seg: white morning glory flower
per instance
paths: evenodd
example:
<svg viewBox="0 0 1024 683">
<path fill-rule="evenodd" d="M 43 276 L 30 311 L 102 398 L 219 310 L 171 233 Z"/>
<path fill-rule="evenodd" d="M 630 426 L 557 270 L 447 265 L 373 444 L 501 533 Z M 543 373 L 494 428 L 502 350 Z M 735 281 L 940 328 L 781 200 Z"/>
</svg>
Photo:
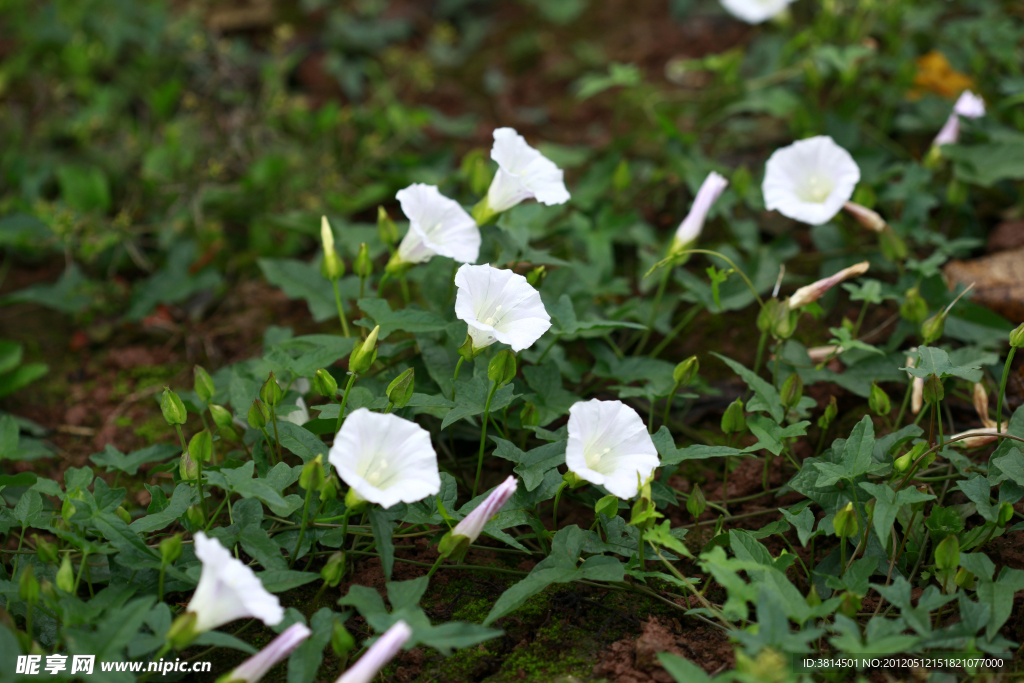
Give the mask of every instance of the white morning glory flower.
<svg viewBox="0 0 1024 683">
<path fill-rule="evenodd" d="M 493 132 L 494 142 L 490 157 L 500 166 L 488 190 L 487 203 L 491 212 L 498 213 L 508 210 L 526 199 L 533 198 L 546 205 L 564 204 L 571 197 L 564 184 L 563 171 L 529 144 L 513 128 L 498 128 Z"/>
<path fill-rule="evenodd" d="M 246 660 L 221 679 L 227 683 L 256 683 L 272 668 L 287 657 L 304 641 L 311 635 L 311 631 L 304 623 L 295 623 L 281 633 L 263 649 Z"/>
<path fill-rule="evenodd" d="M 716 172 L 711 172 L 702 183 L 697 193 L 690 211 L 678 227 L 673 240 L 671 251 L 676 252 L 686 250 L 691 245 L 696 242 L 702 231 L 707 215 L 714 203 L 728 185 L 728 181 L 722 176 Z"/>
<path fill-rule="evenodd" d="M 569 471 L 588 482 L 602 486 L 615 496 L 627 500 L 635 496 L 641 483 L 648 479 L 659 464 L 658 453 L 645 424 L 636 411 L 619 401 L 604 401 L 593 399 L 586 402 L 578 402 L 570 408 L 566 462 Z"/>
<path fill-rule="evenodd" d="M 406 622 L 399 620 L 394 624 L 364 653 L 362 657 L 339 678 L 335 683 L 373 683 L 377 673 L 395 657 L 412 635 L 412 630 Z"/>
<path fill-rule="evenodd" d="M 526 278 L 511 271 L 495 268 L 485 264 L 480 266 L 462 265 L 457 272 L 454 281 L 457 288 L 455 310 L 457 317 L 467 323 L 474 349 L 481 349 L 497 341 L 507 344 L 516 352 L 528 348 L 540 338 L 551 326 L 549 314 L 545 310 L 538 291 L 527 282 Z"/>
<path fill-rule="evenodd" d="M 984 116 L 986 112 L 984 101 L 979 97 L 970 91 L 964 91 L 960 96 L 955 104 L 952 112 L 933 142 L 933 145 L 938 146 L 955 143 L 959 140 L 960 128 L 959 116 L 974 119 Z"/>
<path fill-rule="evenodd" d="M 731 14 L 735 17 L 751 24 L 759 24 L 777 15 L 786 9 L 792 0 L 720 0 L 721 5 Z"/>
<path fill-rule="evenodd" d="M 441 194 L 436 186 L 423 184 L 414 184 L 399 191 L 396 195 L 403 212 L 410 222 L 410 227 L 388 265 L 389 270 L 401 269 L 406 266 L 427 261 L 435 255 L 441 255 L 463 263 L 471 263 L 477 260 L 481 243 L 481 236 L 477 224 L 459 203 Z"/>
<path fill-rule="evenodd" d="M 850 278 L 858 276 L 866 272 L 870 263 L 866 261 L 846 268 L 829 277 L 822 279 L 800 288 L 788 299 L 788 305 L 790 309 L 797 309 L 817 300 L 838 283 Z"/>
<path fill-rule="evenodd" d="M 196 614 L 196 620 L 193 626 L 194 633 L 203 633 L 240 618 L 257 618 L 270 627 L 278 624 L 284 618 L 284 612 L 277 597 L 267 591 L 251 569 L 237 559 L 215 538 L 209 538 L 201 530 L 194 534 L 194 553 L 202 563 L 202 571 L 198 585 L 185 611 Z"/>
<path fill-rule="evenodd" d="M 860 177 L 859 168 L 849 153 L 826 135 L 801 140 L 775 151 L 768 160 L 762 188 L 766 209 L 778 211 L 789 218 L 813 225 L 821 225 L 833 218 L 851 197 Z"/>
<path fill-rule="evenodd" d="M 289 412 L 285 413 L 286 406 L 282 407 L 278 415 L 286 421 L 291 422 L 300 426 L 311 420 L 308 407 L 303 398 L 310 390 L 311 386 L 310 382 L 307 378 L 299 377 L 292 383 L 292 387 L 301 395 L 296 400 L 294 407 Z M 279 380 L 277 380 L 282 389 L 286 389 L 286 384 Z"/>
<path fill-rule="evenodd" d="M 415 423 L 393 414 L 374 413 L 365 408 L 358 408 L 346 418 L 331 447 L 328 458 L 342 480 L 352 488 L 361 499 L 389 508 L 400 502 L 413 503 L 438 492 L 441 485 L 436 454 L 431 444 L 430 433 Z"/>
<path fill-rule="evenodd" d="M 487 498 L 475 508 L 455 526 L 451 533 L 453 537 L 462 536 L 468 539 L 469 543 L 475 542 L 490 519 L 496 515 L 516 491 L 518 483 L 517 479 L 510 475 L 504 482 L 491 491 Z"/>
</svg>

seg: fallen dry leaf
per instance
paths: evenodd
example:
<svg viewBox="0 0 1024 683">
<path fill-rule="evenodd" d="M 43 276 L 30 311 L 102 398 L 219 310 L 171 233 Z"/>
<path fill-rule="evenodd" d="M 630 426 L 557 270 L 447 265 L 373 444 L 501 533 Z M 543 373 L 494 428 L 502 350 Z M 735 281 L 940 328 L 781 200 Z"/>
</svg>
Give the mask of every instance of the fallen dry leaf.
<svg viewBox="0 0 1024 683">
<path fill-rule="evenodd" d="M 948 283 L 952 286 L 959 284 L 966 286 L 975 283 L 972 301 L 992 309 L 1015 324 L 1024 323 L 1024 248 L 1019 248 L 969 260 L 951 260 L 943 269 Z"/>
<path fill-rule="evenodd" d="M 916 59 L 917 69 L 914 80 L 914 89 L 907 94 L 910 99 L 920 99 L 927 91 L 951 99 L 956 97 L 965 90 L 972 88 L 974 84 L 970 77 L 955 70 L 944 55 L 937 51 L 932 51 Z"/>
</svg>

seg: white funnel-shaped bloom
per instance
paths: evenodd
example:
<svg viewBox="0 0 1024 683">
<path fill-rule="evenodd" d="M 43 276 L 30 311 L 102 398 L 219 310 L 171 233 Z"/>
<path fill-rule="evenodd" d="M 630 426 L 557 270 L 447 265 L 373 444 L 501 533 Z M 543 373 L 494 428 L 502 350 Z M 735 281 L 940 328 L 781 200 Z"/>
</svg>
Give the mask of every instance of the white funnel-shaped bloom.
<svg viewBox="0 0 1024 683">
<path fill-rule="evenodd" d="M 792 0 L 720 0 L 721 5 L 731 14 L 735 17 L 750 24 L 759 24 L 777 15 L 786 9 Z"/>
<path fill-rule="evenodd" d="M 673 240 L 672 252 L 685 250 L 698 239 L 701 233 L 707 216 L 712 206 L 728 185 L 728 181 L 722 176 L 716 172 L 711 172 L 703 182 L 697 193 L 690 211 L 678 227 Z"/>
<path fill-rule="evenodd" d="M 488 190 L 487 203 L 492 212 L 499 213 L 507 210 L 527 199 L 533 198 L 546 205 L 564 204 L 571 197 L 564 184 L 563 171 L 529 144 L 513 128 L 498 128 L 493 132 L 494 142 L 490 157 L 500 166 Z"/>
<path fill-rule="evenodd" d="M 569 471 L 588 482 L 602 486 L 615 496 L 627 500 L 636 495 L 641 482 L 645 482 L 659 464 L 658 453 L 643 421 L 636 411 L 619 401 L 592 400 L 575 404 L 570 408 L 566 462 Z"/>
<path fill-rule="evenodd" d="M 396 195 L 403 212 L 410 222 L 410 228 L 397 249 L 397 258 L 403 264 L 413 264 L 427 261 L 435 255 L 445 256 L 462 263 L 471 263 L 477 260 L 481 243 L 480 231 L 475 221 L 457 202 L 441 194 L 436 186 L 423 184 L 414 184 L 399 191 Z"/>
<path fill-rule="evenodd" d="M 475 542 L 488 522 L 496 515 L 516 491 L 518 483 L 517 479 L 510 475 L 504 482 L 491 491 L 487 498 L 482 502 L 454 527 L 451 533 L 453 537 L 462 536 L 469 539 L 469 543 Z"/>
<path fill-rule="evenodd" d="M 789 298 L 788 303 L 790 309 L 797 309 L 817 300 L 835 285 L 849 278 L 858 276 L 866 272 L 869 267 L 869 262 L 865 261 L 846 268 L 829 277 L 817 281 L 799 289 Z"/>
<path fill-rule="evenodd" d="M 272 668 L 287 657 L 304 641 L 313 633 L 305 624 L 295 623 L 281 633 L 264 648 L 241 664 L 220 680 L 230 683 L 257 683 Z"/>
<path fill-rule="evenodd" d="M 464 265 L 459 268 L 454 279 L 457 290 L 455 308 L 456 316 L 467 323 L 468 331 L 475 349 L 483 348 L 497 341 L 507 344 L 516 352 L 528 348 L 540 338 L 551 326 L 549 314 L 545 310 L 538 291 L 527 282 L 526 278 L 511 271 L 495 268 L 486 264 L 478 266 Z"/>
<path fill-rule="evenodd" d="M 284 618 L 284 611 L 277 597 L 267 591 L 251 569 L 234 557 L 217 539 L 207 537 L 201 530 L 194 534 L 194 552 L 202 564 L 202 570 L 197 587 L 186 609 L 197 616 L 193 628 L 196 633 L 205 632 L 240 618 L 257 618 L 270 627 L 277 624 Z"/>
<path fill-rule="evenodd" d="M 849 153 L 827 136 L 815 136 L 795 143 L 775 151 L 768 160 L 762 188 L 766 209 L 778 211 L 789 218 L 813 225 L 824 224 L 835 216 L 851 197 L 860 177 L 859 168 Z"/>
<path fill-rule="evenodd" d="M 415 423 L 393 414 L 374 413 L 365 408 L 358 408 L 346 418 L 331 447 L 328 458 L 342 480 L 352 488 L 361 499 L 389 508 L 400 502 L 413 503 L 438 492 L 441 484 L 436 454 L 431 444 L 430 433 Z"/>
<path fill-rule="evenodd" d="M 400 620 L 393 625 L 365 652 L 361 658 L 338 679 L 335 683 L 373 683 L 377 673 L 395 657 L 412 635 L 412 630 L 405 622 Z"/>
<path fill-rule="evenodd" d="M 964 91 L 958 99 L 945 123 L 933 142 L 936 147 L 946 144 L 954 144 L 959 140 L 960 128 L 959 116 L 974 119 L 984 116 L 986 112 L 984 101 L 979 97 L 970 91 Z"/>
</svg>

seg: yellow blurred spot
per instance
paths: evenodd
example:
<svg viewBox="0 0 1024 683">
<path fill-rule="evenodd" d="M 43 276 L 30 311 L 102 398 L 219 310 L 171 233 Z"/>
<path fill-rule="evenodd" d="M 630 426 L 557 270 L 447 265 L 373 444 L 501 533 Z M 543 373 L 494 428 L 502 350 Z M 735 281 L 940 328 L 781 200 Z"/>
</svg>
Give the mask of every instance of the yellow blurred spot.
<svg viewBox="0 0 1024 683">
<path fill-rule="evenodd" d="M 908 92 L 908 98 L 912 100 L 919 99 L 929 92 L 951 99 L 956 97 L 965 90 L 969 89 L 974 86 L 972 79 L 968 76 L 955 70 L 944 55 L 938 51 L 932 51 L 916 59 L 917 70 L 914 80 L 914 89 Z"/>
</svg>

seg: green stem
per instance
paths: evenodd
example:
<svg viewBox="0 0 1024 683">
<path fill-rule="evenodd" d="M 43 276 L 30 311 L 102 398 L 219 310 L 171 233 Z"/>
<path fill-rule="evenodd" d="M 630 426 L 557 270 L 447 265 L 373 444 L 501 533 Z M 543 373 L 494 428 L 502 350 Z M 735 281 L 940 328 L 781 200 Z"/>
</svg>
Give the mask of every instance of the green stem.
<svg viewBox="0 0 1024 683">
<path fill-rule="evenodd" d="M 557 515 L 560 498 L 563 491 L 567 486 L 567 482 L 563 481 L 557 490 L 554 498 L 552 516 L 553 528 L 556 533 L 558 529 L 557 522 Z"/>
<path fill-rule="evenodd" d="M 439 555 L 437 559 L 431 567 L 427 575 L 428 580 L 432 576 L 441 565 L 441 564 L 445 556 Z"/>
<path fill-rule="evenodd" d="M 638 553 L 639 567 L 642 572 L 645 568 L 645 550 L 644 531 L 643 527 L 638 527 L 639 534 Z"/>
<path fill-rule="evenodd" d="M 554 346 L 557 342 L 560 337 L 561 336 L 556 334 L 548 345 L 544 350 L 535 363 L 538 367 L 546 357 L 548 353 Z"/>
<path fill-rule="evenodd" d="M 335 433 L 340 431 L 344 418 L 344 412 L 349 394 L 356 378 L 356 373 L 351 373 L 345 389 L 344 391 L 342 400 L 339 406 L 339 413 L 336 425 Z"/>
<path fill-rule="evenodd" d="M 772 384 L 774 388 L 778 389 L 778 378 L 779 370 L 782 360 L 782 351 L 784 350 L 785 340 L 779 340 L 776 345 L 775 352 L 775 359 L 772 372 Z"/>
<path fill-rule="evenodd" d="M 158 602 L 163 602 L 166 563 L 162 561 L 159 572 L 158 587 Z"/>
<path fill-rule="evenodd" d="M 471 499 L 476 497 L 481 477 L 482 471 L 484 453 L 486 442 L 487 424 L 489 420 L 489 412 L 493 397 L 497 390 L 499 385 L 498 381 L 493 381 L 491 390 L 488 395 L 484 409 L 478 458 L 478 465 L 473 487 L 472 492 Z"/>
<path fill-rule="evenodd" d="M 669 419 L 670 412 L 674 398 L 680 387 L 679 383 L 675 383 L 666 401 L 663 413 L 663 424 L 667 426 Z M 653 422 L 648 428 L 650 433 L 653 429 Z M 652 406 L 653 404 L 653 398 L 652 400 Z"/>
<path fill-rule="evenodd" d="M 202 457 L 198 457 L 196 462 L 197 468 L 197 488 L 200 499 L 200 507 L 204 518 L 208 520 L 208 512 L 203 487 L 203 468 Z M 183 433 L 180 425 L 175 425 L 183 450 L 183 454 L 187 454 L 188 450 Z M 77 580 L 76 582 L 76 590 L 77 588 Z"/>
<path fill-rule="evenodd" d="M 21 552 L 26 531 L 26 527 L 22 527 L 16 554 L 15 553 L 11 577 L 13 579 L 17 578 L 17 573 Z"/>
<path fill-rule="evenodd" d="M 672 265 L 665 268 L 657 289 L 648 321 L 647 326 L 633 355 L 636 356 L 640 355 L 649 340 L 661 302 L 672 272 Z"/>
<path fill-rule="evenodd" d="M 410 302 L 410 295 L 407 278 L 404 275 L 400 277 L 400 284 L 404 303 L 407 307 Z"/>
<path fill-rule="evenodd" d="M 1002 412 L 1002 408 L 1008 377 L 1013 359 L 1016 351 L 1016 347 L 1011 346 L 1004 368 L 1001 380 L 999 393 L 997 403 L 996 419 L 997 425 L 997 432 L 1002 432 L 1003 417 Z"/>
<path fill-rule="evenodd" d="M 343 331 L 343 335 L 347 338 L 350 337 L 350 333 L 346 317 L 342 305 L 338 283 L 338 280 L 333 280 L 332 286 L 339 317 Z M 362 277 L 361 279 L 361 290 L 362 288 Z"/>
<path fill-rule="evenodd" d="M 459 375 L 460 370 L 465 360 L 465 357 L 460 355 L 459 360 L 458 360 L 453 374 L 452 383 L 452 399 L 454 402 L 455 394 L 455 383 Z"/>
<path fill-rule="evenodd" d="M 306 528 L 309 505 L 313 491 L 312 488 L 306 490 L 306 492 L 297 543 L 294 551 L 291 555 L 289 562 L 289 569 L 293 566 L 298 553 L 301 547 Z"/>
<path fill-rule="evenodd" d="M 841 569 L 840 578 L 845 575 L 846 569 L 846 550 L 847 540 L 844 536 L 840 539 L 841 559 L 841 563 L 840 567 Z"/>
<path fill-rule="evenodd" d="M 89 552 L 83 549 L 83 554 L 80 563 L 80 567 L 75 579 L 71 593 L 73 595 L 77 595 L 81 579 L 85 568 L 87 564 L 87 560 Z"/>
<path fill-rule="evenodd" d="M 673 339 L 680 334 L 682 330 L 686 328 L 699 313 L 702 307 L 698 304 L 690 308 L 684 315 L 682 319 L 654 349 L 649 356 L 654 359 L 659 356 Z"/>
<path fill-rule="evenodd" d="M 757 349 L 754 367 L 753 370 L 754 374 L 758 374 L 762 362 L 768 334 L 768 330 L 767 328 L 761 332 L 758 344 Z"/>
<path fill-rule="evenodd" d="M 208 532 L 214 521 L 224 507 L 227 502 L 229 496 L 225 494 L 225 498 L 215 511 L 212 516 L 208 520 L 204 530 Z"/>
<path fill-rule="evenodd" d="M 378 284 L 378 298 L 384 298 L 383 296 L 384 286 L 389 277 L 389 272 L 385 271 L 382 276 Z"/>
<path fill-rule="evenodd" d="M 855 324 L 854 329 L 851 335 L 854 338 L 858 337 L 861 328 L 865 317 L 868 306 L 869 301 L 865 300 L 860 311 L 858 318 Z"/>
<path fill-rule="evenodd" d="M 275 464 L 283 462 L 280 441 L 278 429 L 278 422 L 276 412 L 276 406 L 271 406 L 270 409 L 273 427 L 276 450 L 276 460 Z"/>
</svg>

